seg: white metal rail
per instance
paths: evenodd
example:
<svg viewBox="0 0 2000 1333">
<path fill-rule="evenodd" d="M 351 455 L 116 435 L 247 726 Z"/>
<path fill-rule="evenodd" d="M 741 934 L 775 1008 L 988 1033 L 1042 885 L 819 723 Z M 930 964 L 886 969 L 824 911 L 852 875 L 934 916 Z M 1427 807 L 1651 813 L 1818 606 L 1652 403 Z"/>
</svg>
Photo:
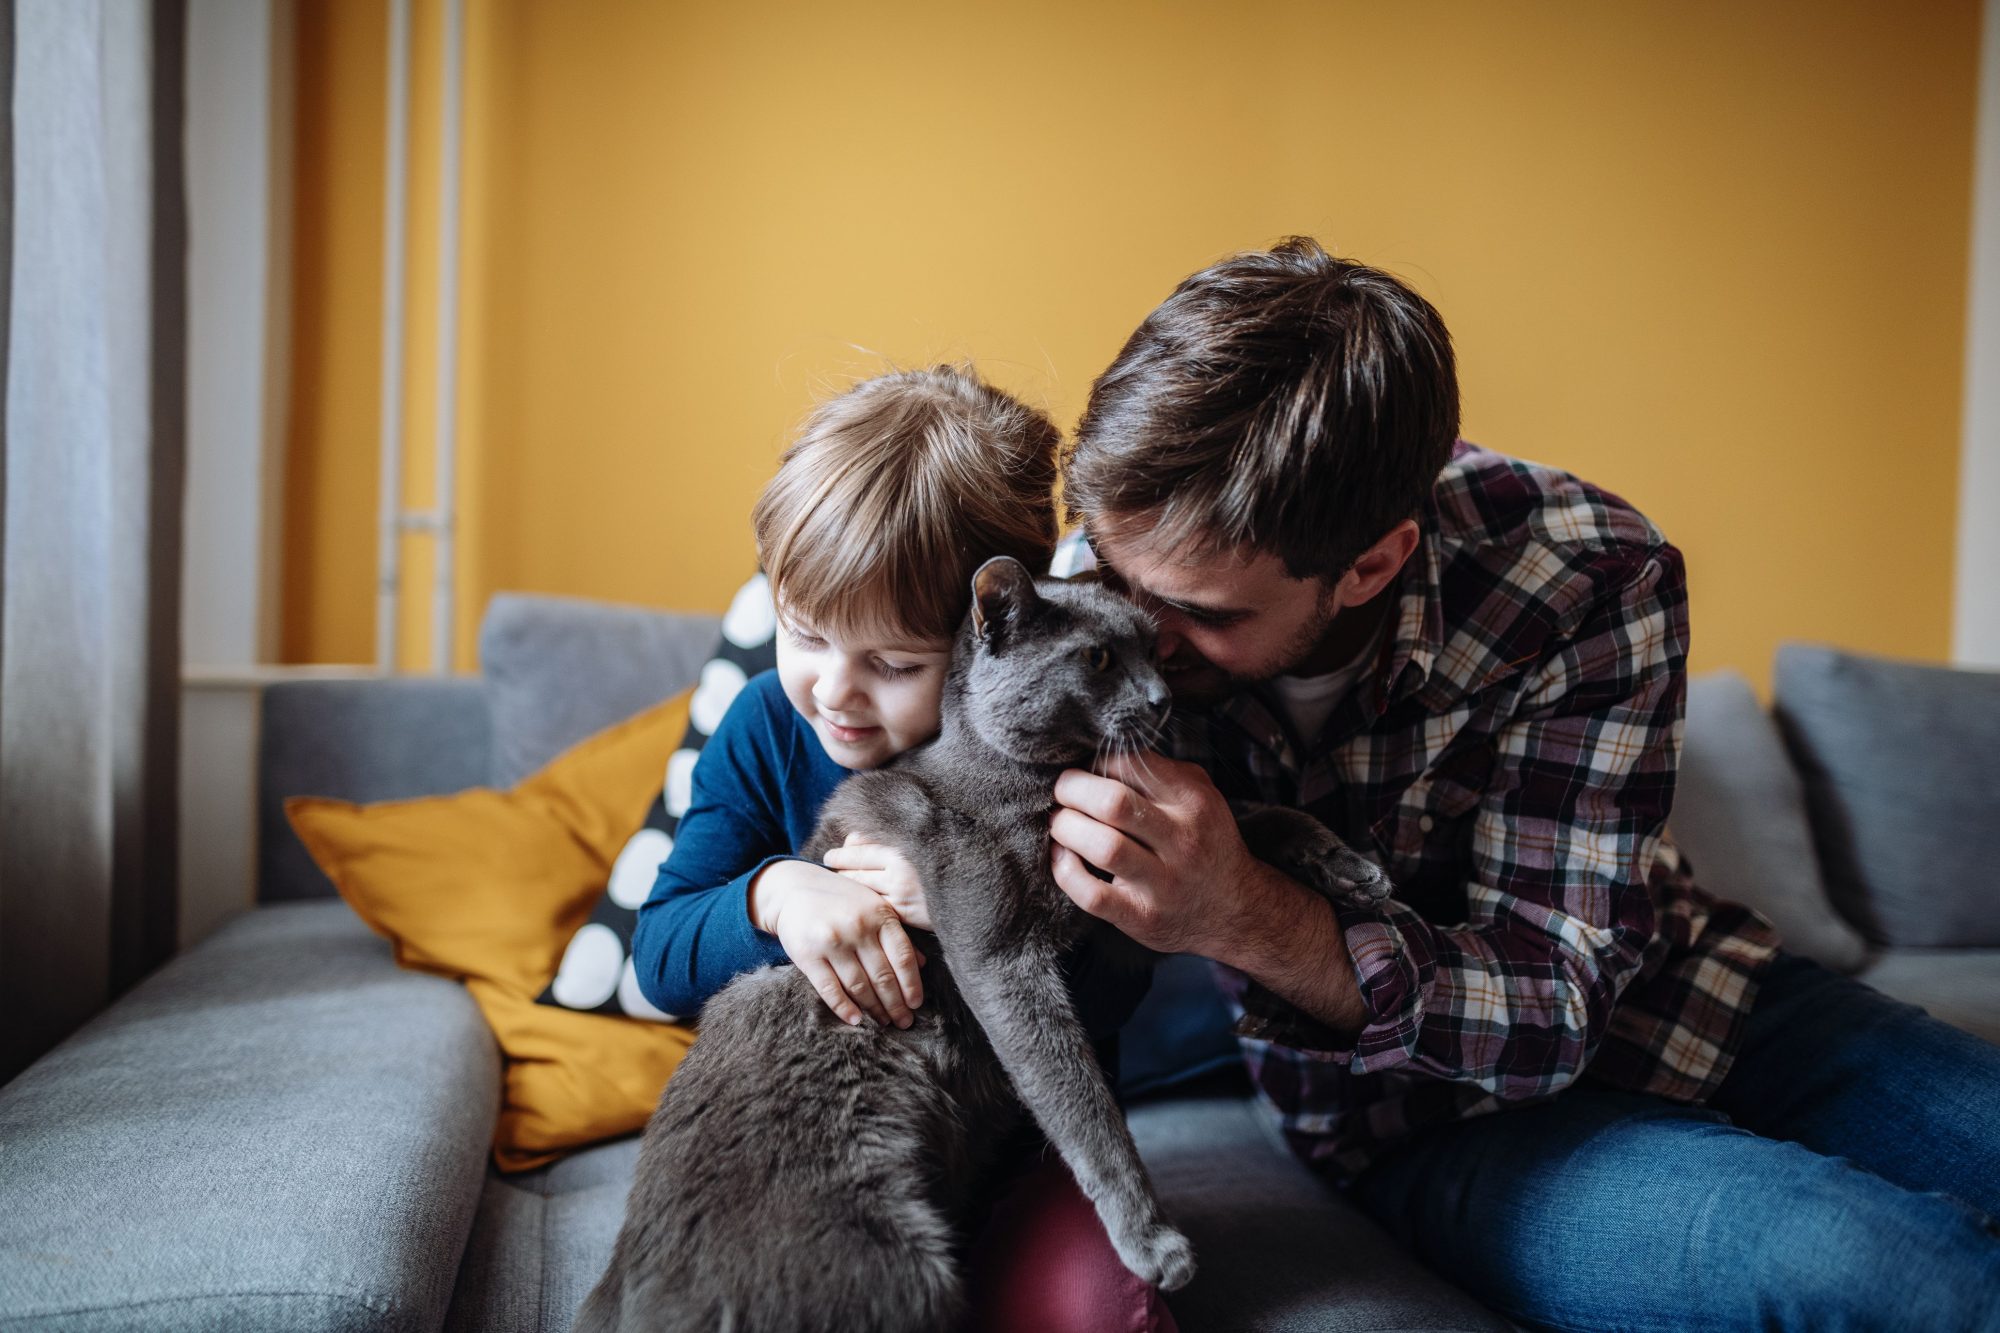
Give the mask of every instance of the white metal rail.
<svg viewBox="0 0 2000 1333">
<path fill-rule="evenodd" d="M 463 0 L 446 0 L 439 181 L 439 268 L 437 286 L 437 393 L 435 439 L 435 503 L 430 510 L 407 509 L 403 502 L 403 406 L 407 296 L 407 190 L 410 107 L 410 0 L 390 0 L 386 165 L 376 631 L 376 662 L 383 672 L 397 669 L 401 592 L 401 543 L 404 533 L 429 533 L 434 539 L 434 579 L 431 608 L 433 673 L 451 671 L 455 604 L 457 312 L 462 138 Z"/>
</svg>

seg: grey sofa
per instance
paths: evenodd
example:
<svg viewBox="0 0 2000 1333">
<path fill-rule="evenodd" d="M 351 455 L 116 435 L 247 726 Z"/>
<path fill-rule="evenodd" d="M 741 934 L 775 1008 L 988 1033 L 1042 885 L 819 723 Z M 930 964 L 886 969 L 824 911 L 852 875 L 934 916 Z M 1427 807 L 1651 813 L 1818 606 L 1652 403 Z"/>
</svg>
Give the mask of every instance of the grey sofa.
<svg viewBox="0 0 2000 1333">
<path fill-rule="evenodd" d="M 481 633 L 482 677 L 286 683 L 266 692 L 261 747 L 261 903 L 170 963 L 0 1091 L 0 1329 L 562 1329 L 608 1256 L 636 1156 L 637 1138 L 604 1144 L 527 1175 L 500 1176 L 487 1161 L 501 1068 L 490 1034 L 461 986 L 395 968 L 387 948 L 340 903 L 284 825 L 280 801 L 295 792 L 384 800 L 514 780 L 572 741 L 690 682 L 714 635 L 715 621 L 554 598 L 496 598 Z M 1803 650 L 1780 663 L 1781 734 L 1737 679 L 1697 680 L 1691 693 L 1682 840 L 1711 883 L 1763 903 L 1807 949 L 2000 1040 L 2000 952 L 1989 893 L 1948 920 L 1949 940 L 1895 915 L 1902 898 L 1868 879 L 1893 872 L 1852 829 L 1854 800 L 1877 800 L 1816 713 L 1801 720 L 1783 712 L 1790 690 L 1807 697 L 1847 660 Z M 1223 1075 L 1131 1107 L 1130 1122 L 1169 1206 L 1199 1247 L 1201 1274 L 1170 1302 L 1184 1330 L 1484 1330 L 1512 1325 L 1423 1268 L 1288 1156 L 1240 1079 Z M 1838 860 L 1843 903 L 1887 949 L 1870 943 L 1829 906 L 1816 861 Z"/>
</svg>

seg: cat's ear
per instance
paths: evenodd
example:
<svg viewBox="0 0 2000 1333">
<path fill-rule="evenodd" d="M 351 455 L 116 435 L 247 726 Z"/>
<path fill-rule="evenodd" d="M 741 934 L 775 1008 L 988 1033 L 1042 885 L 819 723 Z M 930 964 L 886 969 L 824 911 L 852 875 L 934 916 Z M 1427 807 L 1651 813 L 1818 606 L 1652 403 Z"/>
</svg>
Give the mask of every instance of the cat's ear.
<svg viewBox="0 0 2000 1333">
<path fill-rule="evenodd" d="M 1000 556 L 988 560 L 979 567 L 972 579 L 973 600 L 971 614 L 975 635 L 989 644 L 1017 624 L 1039 600 L 1032 575 L 1022 563 L 1012 557 Z"/>
</svg>

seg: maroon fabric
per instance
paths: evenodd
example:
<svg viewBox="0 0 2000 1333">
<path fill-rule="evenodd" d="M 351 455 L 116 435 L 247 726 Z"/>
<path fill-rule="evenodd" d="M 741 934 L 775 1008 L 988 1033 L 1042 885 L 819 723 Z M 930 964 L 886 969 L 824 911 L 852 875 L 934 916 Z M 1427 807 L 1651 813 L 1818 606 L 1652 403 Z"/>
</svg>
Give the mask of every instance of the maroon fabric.
<svg viewBox="0 0 2000 1333">
<path fill-rule="evenodd" d="M 1159 1291 L 1123 1267 L 1094 1209 L 1059 1158 L 1046 1152 L 1013 1182 L 997 1203 L 972 1249 L 968 1286 L 973 1313 L 967 1333 L 1177 1333 L 1177 1326 Z"/>
</svg>

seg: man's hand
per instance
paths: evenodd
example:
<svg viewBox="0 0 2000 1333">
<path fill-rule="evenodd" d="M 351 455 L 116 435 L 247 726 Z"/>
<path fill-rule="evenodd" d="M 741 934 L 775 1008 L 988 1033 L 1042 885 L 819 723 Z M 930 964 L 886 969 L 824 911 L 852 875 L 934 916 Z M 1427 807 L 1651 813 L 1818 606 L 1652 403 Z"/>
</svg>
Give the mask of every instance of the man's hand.
<svg viewBox="0 0 2000 1333">
<path fill-rule="evenodd" d="M 869 841 L 858 833 L 850 833 L 843 846 L 828 850 L 822 863 L 847 877 L 870 888 L 887 900 L 905 925 L 927 931 L 935 930 L 928 912 L 924 888 L 915 871 L 897 850 L 887 845 Z"/>
<path fill-rule="evenodd" d="M 779 861 L 763 870 L 750 885 L 749 911 L 754 925 L 776 937 L 828 1007 L 847 1024 L 860 1024 L 863 1012 L 880 1024 L 908 1028 L 922 1002 L 921 957 L 907 935 L 895 910 L 881 894 L 828 868 L 803 861 Z"/>
<path fill-rule="evenodd" d="M 1327 900 L 1249 854 L 1226 800 L 1199 767 L 1147 753 L 1110 759 L 1102 775 L 1067 769 L 1053 789 L 1059 808 L 1051 818 L 1052 868 L 1056 883 L 1078 906 L 1156 952 L 1197 954 L 1235 967 L 1299 1008 L 1339 1030 L 1354 1031 L 1365 1025 L 1367 1014 L 1337 920 Z M 1086 861 L 1113 876 L 1108 882 L 1091 873 Z"/>
<path fill-rule="evenodd" d="M 1115 756 L 1105 764 L 1103 775 L 1071 769 L 1060 775 L 1053 792 L 1060 807 L 1051 819 L 1056 884 L 1078 905 L 1154 951 L 1224 958 L 1247 904 L 1243 890 L 1261 865 L 1250 856 L 1224 797 L 1201 768 L 1151 753 Z M 1092 874 L 1085 861 L 1113 876 L 1109 883 Z"/>
</svg>

